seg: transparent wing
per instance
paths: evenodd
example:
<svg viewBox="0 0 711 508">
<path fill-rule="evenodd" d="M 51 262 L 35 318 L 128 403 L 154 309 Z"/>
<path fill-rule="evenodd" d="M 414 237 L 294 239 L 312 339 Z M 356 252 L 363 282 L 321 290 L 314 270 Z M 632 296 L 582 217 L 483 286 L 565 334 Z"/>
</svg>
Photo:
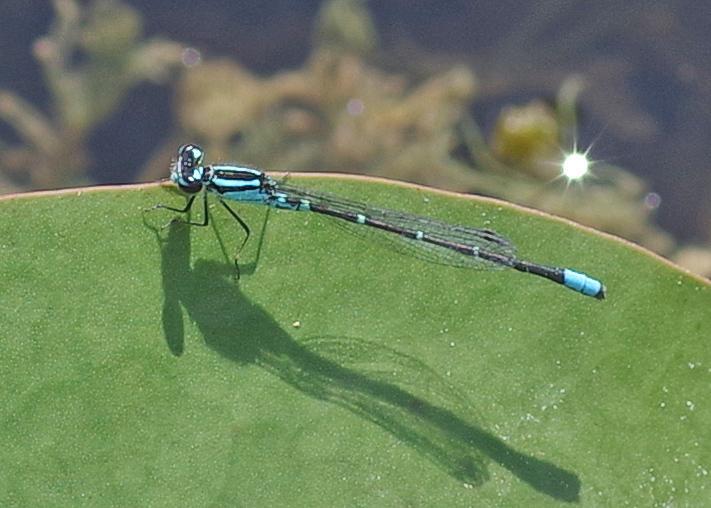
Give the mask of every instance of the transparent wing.
<svg viewBox="0 0 711 508">
<path fill-rule="evenodd" d="M 357 213 L 389 224 L 403 231 L 414 233 L 420 231 L 429 237 L 452 243 L 460 244 L 497 254 L 513 260 L 516 254 L 514 245 L 506 238 L 492 230 L 452 224 L 427 217 L 389 209 L 372 207 L 356 201 L 325 193 L 312 191 L 288 185 L 279 185 L 277 189 L 292 198 L 305 199 L 320 207 L 340 213 Z M 499 269 L 507 267 L 475 256 L 463 254 L 453 249 L 414 239 L 394 233 L 335 218 L 338 225 L 359 236 L 378 237 L 379 241 L 384 241 L 396 250 L 429 262 L 446 265 L 479 269 Z"/>
</svg>

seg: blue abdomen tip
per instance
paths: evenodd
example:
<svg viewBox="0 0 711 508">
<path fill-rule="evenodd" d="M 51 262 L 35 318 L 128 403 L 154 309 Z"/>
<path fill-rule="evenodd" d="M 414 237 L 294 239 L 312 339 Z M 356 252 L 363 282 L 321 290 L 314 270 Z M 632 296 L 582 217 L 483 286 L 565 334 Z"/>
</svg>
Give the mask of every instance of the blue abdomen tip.
<svg viewBox="0 0 711 508">
<path fill-rule="evenodd" d="M 567 287 L 587 296 L 591 296 L 600 299 L 605 299 L 605 287 L 601 282 L 582 273 L 576 272 L 569 269 L 564 269 L 564 279 L 563 284 Z"/>
</svg>

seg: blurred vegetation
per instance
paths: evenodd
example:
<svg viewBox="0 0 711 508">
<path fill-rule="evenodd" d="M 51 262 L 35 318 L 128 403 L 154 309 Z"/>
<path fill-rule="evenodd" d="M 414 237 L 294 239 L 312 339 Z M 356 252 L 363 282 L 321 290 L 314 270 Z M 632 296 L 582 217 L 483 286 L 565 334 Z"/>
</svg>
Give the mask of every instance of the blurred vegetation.
<svg viewBox="0 0 711 508">
<path fill-rule="evenodd" d="M 20 142 L 15 144 L 0 140 L 0 170 L 6 175 L 4 191 L 85 184 L 90 160 L 87 144 L 91 131 L 118 108 L 129 90 L 145 80 L 176 83 L 175 128 L 164 145 L 157 147 L 140 178 L 148 180 L 164 177 L 176 147 L 189 140 L 203 144 L 211 160 L 235 160 L 275 170 L 355 172 L 398 179 L 447 189 L 493 196 L 553 213 L 629 239 L 679 261 L 696 272 L 711 276 L 711 248 L 700 246 L 677 249 L 671 237 L 653 224 L 654 205 L 646 182 L 623 169 L 603 162 L 594 162 L 590 176 L 576 183 L 561 176 L 562 156 L 575 148 L 576 102 L 584 82 L 574 75 L 562 82 L 554 105 L 539 100 L 503 108 L 492 132 L 484 135 L 469 112 L 478 92 L 474 72 L 463 64 L 425 76 L 408 71 L 376 66 L 379 38 L 363 0 L 331 0 L 324 3 L 315 24 L 312 51 L 301 69 L 259 77 L 233 60 L 203 58 L 198 51 L 175 42 L 159 39 L 143 40 L 140 14 L 119 0 L 96 0 L 83 9 L 76 0 L 53 0 L 56 18 L 49 34 L 35 42 L 34 53 L 43 70 L 52 105 L 49 112 L 41 112 L 10 91 L 0 91 L 0 119 L 13 128 Z"/>
<path fill-rule="evenodd" d="M 15 144 L 0 140 L 0 168 L 4 174 L 4 191 L 24 189 L 48 188 L 89 183 L 86 176 L 90 160 L 87 142 L 93 130 L 119 107 L 122 100 L 131 88 L 143 81 L 163 82 L 179 68 L 183 49 L 181 44 L 161 39 L 142 40 L 142 21 L 140 15 L 127 5 L 109 0 L 96 0 L 84 9 L 74 0 L 53 0 L 55 18 L 48 34 L 35 41 L 33 52 L 42 70 L 51 99 L 50 111 L 41 111 L 10 91 L 0 90 L 0 119 L 12 127 L 21 143 Z"/>
</svg>

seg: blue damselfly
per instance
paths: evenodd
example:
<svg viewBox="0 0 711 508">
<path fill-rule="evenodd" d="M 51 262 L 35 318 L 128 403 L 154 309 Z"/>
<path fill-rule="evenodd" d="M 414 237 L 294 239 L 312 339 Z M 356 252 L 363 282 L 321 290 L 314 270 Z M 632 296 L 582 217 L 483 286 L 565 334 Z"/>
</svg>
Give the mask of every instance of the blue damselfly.
<svg viewBox="0 0 711 508">
<path fill-rule="evenodd" d="M 428 259 L 447 265 L 481 268 L 509 268 L 543 277 L 584 295 L 601 299 L 605 298 L 605 286 L 599 281 L 580 272 L 565 268 L 547 266 L 517 258 L 514 245 L 510 241 L 493 230 L 451 224 L 434 219 L 405 212 L 373 207 L 354 201 L 280 183 L 257 168 L 228 164 L 203 165 L 204 151 L 194 143 L 180 146 L 176 162 L 172 165 L 170 178 L 189 197 L 185 208 L 175 208 L 160 204 L 155 207 L 184 213 L 190 210 L 197 196 L 201 195 L 203 206 L 203 222 L 183 221 L 193 225 L 206 226 L 209 220 L 207 210 L 207 193 L 214 194 L 246 233 L 242 246 L 246 243 L 250 233 L 249 227 L 224 200 L 265 205 L 279 209 L 310 212 L 328 216 L 350 223 L 371 228 L 393 236 Z"/>
</svg>

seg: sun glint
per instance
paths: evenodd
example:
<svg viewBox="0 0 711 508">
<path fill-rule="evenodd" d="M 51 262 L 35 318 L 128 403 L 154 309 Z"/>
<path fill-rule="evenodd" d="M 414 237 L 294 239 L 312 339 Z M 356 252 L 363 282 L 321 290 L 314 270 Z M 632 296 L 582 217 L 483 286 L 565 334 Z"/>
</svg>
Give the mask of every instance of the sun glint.
<svg viewBox="0 0 711 508">
<path fill-rule="evenodd" d="M 570 180 L 578 180 L 584 177 L 588 172 L 590 168 L 590 162 L 585 153 L 573 152 L 574 153 L 567 154 L 562 164 L 562 173 Z"/>
</svg>

